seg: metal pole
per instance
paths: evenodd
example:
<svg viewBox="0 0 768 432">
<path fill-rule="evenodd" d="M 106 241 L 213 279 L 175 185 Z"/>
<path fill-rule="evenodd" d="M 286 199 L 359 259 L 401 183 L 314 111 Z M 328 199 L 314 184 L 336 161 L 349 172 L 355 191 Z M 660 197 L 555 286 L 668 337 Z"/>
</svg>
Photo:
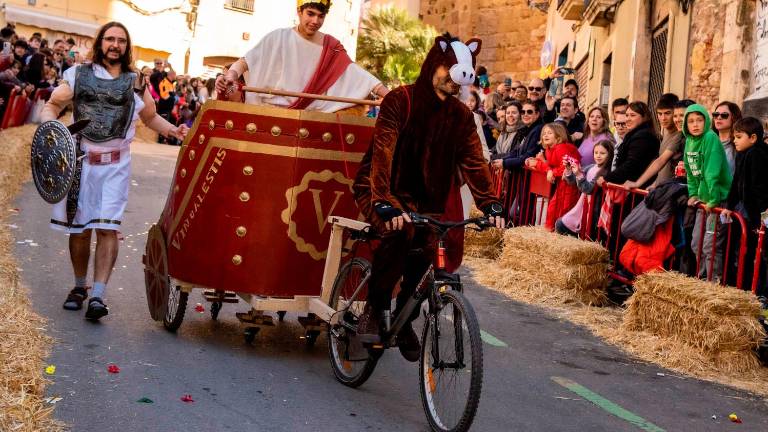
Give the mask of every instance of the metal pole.
<svg viewBox="0 0 768 432">
<path fill-rule="evenodd" d="M 252 87 L 244 86 L 240 91 L 271 95 L 304 98 L 319 100 L 354 104 L 358 105 L 381 106 L 381 100 L 372 100 L 351 98 L 321 95 L 268 88 Z"/>
</svg>

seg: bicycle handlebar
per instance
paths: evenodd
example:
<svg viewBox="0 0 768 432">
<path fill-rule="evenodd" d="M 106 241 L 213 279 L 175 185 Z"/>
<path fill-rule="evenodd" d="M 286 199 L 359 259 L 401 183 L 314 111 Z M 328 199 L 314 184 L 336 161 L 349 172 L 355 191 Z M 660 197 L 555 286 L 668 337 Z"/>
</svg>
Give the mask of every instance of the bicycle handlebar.
<svg viewBox="0 0 768 432">
<path fill-rule="evenodd" d="M 442 236 L 454 228 L 470 225 L 476 225 L 470 229 L 478 231 L 482 231 L 489 228 L 495 228 L 495 224 L 491 223 L 487 217 L 472 218 L 457 222 L 442 222 L 428 216 L 413 212 L 409 212 L 408 214 L 414 226 L 421 227 L 430 227 L 437 228 L 440 232 Z M 379 237 L 381 233 L 377 232 L 372 226 L 368 226 L 366 229 L 358 231 L 352 231 L 351 238 L 357 240 L 367 241 Z"/>
<path fill-rule="evenodd" d="M 407 213 L 415 226 L 430 226 L 435 227 L 444 232 L 450 231 L 452 228 L 463 227 L 469 225 L 475 225 L 478 231 L 482 231 L 486 229 L 495 227 L 495 225 L 490 222 L 487 217 L 482 217 L 472 218 L 457 222 L 442 222 L 428 216 L 419 214 L 414 212 Z"/>
</svg>

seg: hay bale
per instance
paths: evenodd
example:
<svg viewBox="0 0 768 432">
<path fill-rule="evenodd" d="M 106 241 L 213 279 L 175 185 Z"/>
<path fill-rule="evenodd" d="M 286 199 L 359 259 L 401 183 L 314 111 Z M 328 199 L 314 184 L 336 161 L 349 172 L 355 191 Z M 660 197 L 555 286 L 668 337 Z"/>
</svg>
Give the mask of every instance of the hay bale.
<svg viewBox="0 0 768 432">
<path fill-rule="evenodd" d="M 600 306 L 606 304 L 607 300 L 604 290 L 582 290 L 553 288 L 553 285 L 545 281 L 539 276 L 534 273 L 499 267 L 498 262 L 478 260 L 472 263 L 473 271 L 473 278 L 479 283 L 485 286 L 491 287 L 517 300 L 533 303 L 537 303 L 557 305 L 564 304 L 575 304 Z"/>
<path fill-rule="evenodd" d="M 563 301 L 577 301 L 590 305 L 606 305 L 608 301 L 605 291 L 607 286 L 608 252 L 598 244 L 552 233 L 539 228 L 527 227 L 508 229 L 504 237 L 504 245 L 499 261 L 500 266 L 507 270 L 524 273 L 537 280 L 549 290 L 559 290 Z"/>
<path fill-rule="evenodd" d="M 688 277 L 676 272 L 658 272 L 652 275 L 643 275 L 637 279 L 636 287 L 640 292 L 673 302 L 682 305 L 689 309 L 693 309 L 704 315 L 725 315 L 732 316 L 741 315 L 758 316 L 761 311 L 760 303 L 756 298 L 743 291 L 735 289 L 724 289 L 720 285 Z"/>
<path fill-rule="evenodd" d="M 539 278 L 542 282 L 562 289 L 587 290 L 602 290 L 606 288 L 608 263 L 578 264 L 566 264 L 554 260 L 549 257 L 518 249 L 504 247 L 500 262 L 502 267 L 523 272 L 527 272 Z"/>
<path fill-rule="evenodd" d="M 489 229 L 479 232 L 470 228 L 466 228 L 464 239 L 464 256 L 468 257 L 494 259 L 498 258 L 501 252 L 503 241 L 504 231 L 496 228 Z M 474 218 L 483 217 L 485 214 L 472 204 L 469 214 L 469 218 Z"/>
<path fill-rule="evenodd" d="M 585 265 L 608 262 L 609 254 L 607 250 L 599 244 L 594 242 L 584 241 L 574 237 L 561 235 L 551 232 L 539 227 L 517 227 L 506 231 L 504 241 L 504 247 L 530 252 L 549 261 L 556 261 L 566 265 Z"/>
<path fill-rule="evenodd" d="M 760 304 L 750 293 L 695 279 L 674 272 L 661 272 L 642 275 L 635 280 L 635 294 L 629 299 L 621 330 L 629 332 L 648 332 L 657 336 L 691 348 L 708 361 L 717 369 L 732 372 L 750 371 L 760 367 L 755 350 L 766 336 L 765 331 L 759 322 Z"/>
<path fill-rule="evenodd" d="M 490 228 L 481 232 L 471 229 L 466 229 L 464 239 L 464 255 L 469 257 L 495 259 L 501 254 L 504 234 L 503 230 L 495 228 Z"/>
</svg>

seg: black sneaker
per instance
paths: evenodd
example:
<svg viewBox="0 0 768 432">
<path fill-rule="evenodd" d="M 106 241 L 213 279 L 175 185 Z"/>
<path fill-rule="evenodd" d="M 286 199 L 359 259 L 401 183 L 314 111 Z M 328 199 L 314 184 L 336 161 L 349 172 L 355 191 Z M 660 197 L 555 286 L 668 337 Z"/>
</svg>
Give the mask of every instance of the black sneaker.
<svg viewBox="0 0 768 432">
<path fill-rule="evenodd" d="M 89 320 L 98 321 L 102 317 L 108 315 L 108 309 L 100 297 L 94 297 L 89 300 L 85 318 Z"/>
<path fill-rule="evenodd" d="M 403 357 L 410 362 L 415 362 L 419 360 L 420 356 L 421 346 L 418 337 L 410 322 L 401 329 L 397 336 L 397 341 L 398 347 Z"/>
<path fill-rule="evenodd" d="M 76 287 L 71 290 L 63 304 L 63 309 L 68 310 L 77 311 L 82 309 L 83 303 L 88 297 L 87 291 L 87 287 Z"/>
</svg>

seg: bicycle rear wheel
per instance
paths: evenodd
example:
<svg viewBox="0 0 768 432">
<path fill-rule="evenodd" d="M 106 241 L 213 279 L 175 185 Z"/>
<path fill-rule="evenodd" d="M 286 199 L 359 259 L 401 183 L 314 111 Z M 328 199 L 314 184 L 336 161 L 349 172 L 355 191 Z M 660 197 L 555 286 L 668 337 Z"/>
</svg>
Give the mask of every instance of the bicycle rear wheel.
<svg viewBox="0 0 768 432">
<path fill-rule="evenodd" d="M 440 294 L 442 306 L 439 310 L 433 311 L 427 316 L 423 331 L 420 367 L 420 392 L 423 406 L 432 430 L 443 432 L 463 432 L 470 428 L 476 413 L 482 389 L 483 363 L 482 343 L 478 321 L 471 305 L 461 293 L 454 291 L 448 291 Z"/>
<path fill-rule="evenodd" d="M 354 258 L 341 268 L 335 280 L 330 302 L 330 306 L 339 313 L 338 323 L 328 326 L 328 338 L 329 357 L 335 377 L 343 384 L 353 388 L 361 385 L 371 376 L 382 353 L 378 350 L 367 350 L 355 339 L 356 333 L 350 328 L 356 328 L 359 316 L 362 314 L 365 303 L 359 292 L 351 306 L 347 309 L 347 303 L 358 289 L 366 290 L 370 273 L 371 265 L 367 260 L 360 258 Z"/>
</svg>

